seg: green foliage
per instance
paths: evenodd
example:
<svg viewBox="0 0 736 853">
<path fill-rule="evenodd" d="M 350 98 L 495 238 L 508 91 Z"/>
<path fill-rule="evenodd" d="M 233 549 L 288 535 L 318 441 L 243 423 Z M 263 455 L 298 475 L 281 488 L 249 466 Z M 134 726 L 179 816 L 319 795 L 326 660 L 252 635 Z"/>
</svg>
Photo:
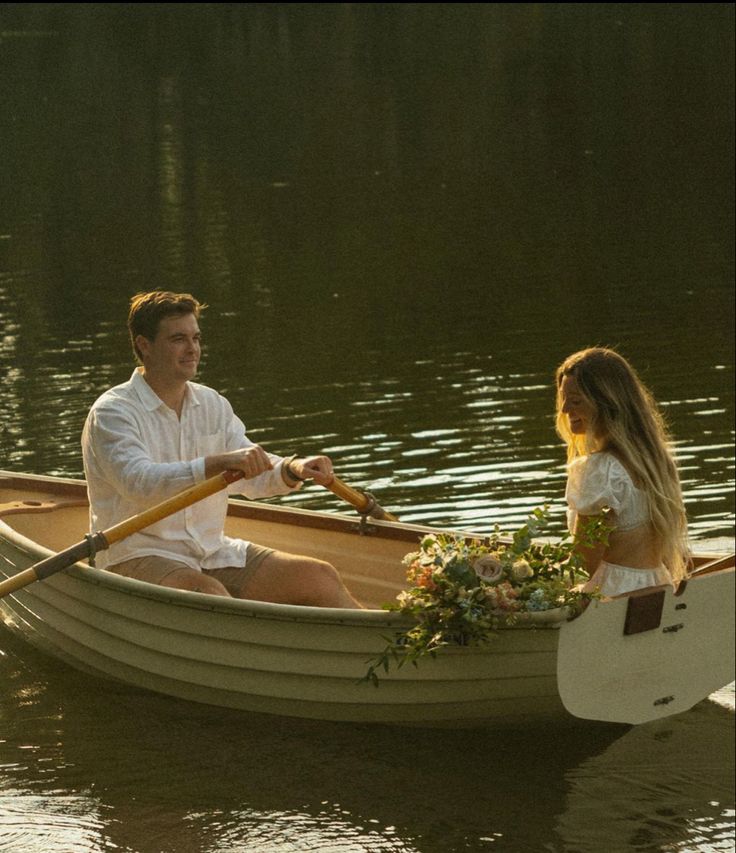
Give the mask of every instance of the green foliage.
<svg viewBox="0 0 736 853">
<path fill-rule="evenodd" d="M 378 672 L 388 673 L 392 663 L 399 667 L 409 662 L 416 666 L 421 658 L 428 655 L 434 657 L 439 649 L 452 645 L 478 645 L 488 642 L 502 624 L 512 624 L 528 613 L 560 608 L 576 611 L 592 596 L 579 589 L 589 578 L 575 546 L 579 543 L 588 546 L 606 540 L 609 530 L 604 517 L 592 519 L 580 537 L 543 542 L 536 540 L 548 522 L 549 508 L 536 508 L 524 525 L 509 537 L 503 537 L 498 530 L 488 539 L 466 539 L 457 535 L 442 533 L 426 535 L 420 542 L 419 550 L 404 557 L 409 587 L 398 595 L 396 603 L 385 605 L 384 609 L 412 617 L 412 626 L 388 639 L 384 651 L 371 661 L 364 679 L 378 686 Z"/>
</svg>

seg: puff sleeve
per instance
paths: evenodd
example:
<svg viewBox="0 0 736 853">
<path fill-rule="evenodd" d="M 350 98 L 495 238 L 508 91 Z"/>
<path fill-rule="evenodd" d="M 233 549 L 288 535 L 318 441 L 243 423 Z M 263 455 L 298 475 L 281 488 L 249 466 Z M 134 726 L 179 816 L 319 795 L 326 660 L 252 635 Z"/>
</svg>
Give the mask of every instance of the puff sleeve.
<svg viewBox="0 0 736 853">
<path fill-rule="evenodd" d="M 566 490 L 566 498 L 569 509 L 575 515 L 596 515 L 606 508 L 618 515 L 627 498 L 627 493 L 633 485 L 625 469 L 617 459 L 609 453 L 597 453 L 576 459 L 568 466 L 568 480 Z"/>
</svg>

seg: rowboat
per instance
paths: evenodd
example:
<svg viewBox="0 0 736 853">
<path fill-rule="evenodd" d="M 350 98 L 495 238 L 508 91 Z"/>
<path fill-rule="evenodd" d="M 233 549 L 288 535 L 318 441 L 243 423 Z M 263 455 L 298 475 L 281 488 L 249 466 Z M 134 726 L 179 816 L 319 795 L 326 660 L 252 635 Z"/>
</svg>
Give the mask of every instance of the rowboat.
<svg viewBox="0 0 736 853">
<path fill-rule="evenodd" d="M 698 554 L 692 578 L 675 593 L 667 587 L 592 604 L 574 619 L 565 609 L 526 614 L 524 619 L 500 629 L 486 646 L 449 647 L 418 665 L 391 669 L 375 686 L 364 679 L 367 665 L 386 646 L 386 638 L 407 625 L 406 616 L 380 609 L 405 586 L 403 558 L 431 528 L 344 514 L 315 512 L 233 499 L 229 505 L 227 533 L 282 550 L 312 555 L 331 562 L 366 610 L 306 607 L 230 599 L 151 585 L 95 568 L 85 559 L 43 580 L 26 586 L 0 599 L 2 621 L 35 646 L 88 673 L 187 700 L 246 711 L 325 720 L 398 725 L 469 727 L 592 720 L 633 725 L 687 710 L 734 679 L 734 555 Z M 0 583 L 61 552 L 85 536 L 88 522 L 86 485 L 83 481 L 0 471 Z"/>
</svg>

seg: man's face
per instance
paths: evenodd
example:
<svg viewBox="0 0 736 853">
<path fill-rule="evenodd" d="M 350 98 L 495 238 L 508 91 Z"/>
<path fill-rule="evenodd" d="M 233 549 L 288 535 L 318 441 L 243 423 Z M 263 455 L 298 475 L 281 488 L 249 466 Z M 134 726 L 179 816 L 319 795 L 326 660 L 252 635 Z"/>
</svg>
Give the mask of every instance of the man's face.
<svg viewBox="0 0 736 853">
<path fill-rule="evenodd" d="M 168 381 L 185 381 L 195 378 L 201 355 L 201 335 L 197 320 L 193 314 L 169 316 L 161 320 L 156 336 L 153 341 L 139 335 L 136 339 L 136 343 L 141 353 L 145 372 Z"/>
</svg>

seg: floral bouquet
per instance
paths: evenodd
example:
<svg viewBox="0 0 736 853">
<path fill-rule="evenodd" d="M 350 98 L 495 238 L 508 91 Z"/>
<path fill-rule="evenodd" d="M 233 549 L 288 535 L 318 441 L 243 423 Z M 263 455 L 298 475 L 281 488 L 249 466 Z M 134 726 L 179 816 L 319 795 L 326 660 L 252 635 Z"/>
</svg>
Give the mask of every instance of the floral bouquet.
<svg viewBox="0 0 736 853">
<path fill-rule="evenodd" d="M 400 666 L 409 660 L 416 665 L 417 659 L 427 654 L 434 656 L 439 648 L 450 645 L 476 645 L 488 641 L 501 624 L 509 625 L 523 618 L 523 614 L 564 607 L 578 612 L 592 596 L 578 589 L 589 577 L 574 547 L 577 541 L 570 537 L 554 542 L 534 542 L 548 520 L 549 510 L 534 509 L 526 524 L 509 537 L 502 537 L 497 529 L 488 540 L 466 539 L 457 535 L 441 533 L 427 535 L 421 540 L 419 550 L 404 557 L 410 587 L 399 594 L 396 603 L 384 605 L 385 609 L 412 616 L 415 624 L 405 631 L 397 633 L 380 655 L 370 662 L 365 679 L 378 685 L 377 669 L 387 671 L 392 660 Z M 592 521 L 584 534 L 586 545 L 605 539 L 607 532 L 603 518 Z"/>
</svg>

